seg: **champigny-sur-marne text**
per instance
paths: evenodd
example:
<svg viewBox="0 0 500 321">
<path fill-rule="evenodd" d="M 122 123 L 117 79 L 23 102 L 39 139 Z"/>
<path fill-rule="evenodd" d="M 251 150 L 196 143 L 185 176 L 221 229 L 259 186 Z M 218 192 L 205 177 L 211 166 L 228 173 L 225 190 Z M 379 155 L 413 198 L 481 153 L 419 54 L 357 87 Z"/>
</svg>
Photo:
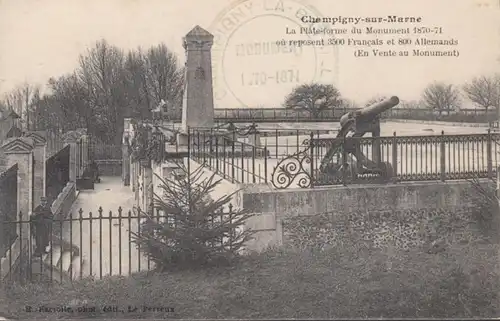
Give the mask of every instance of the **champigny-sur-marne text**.
<svg viewBox="0 0 500 321">
<path fill-rule="evenodd" d="M 341 16 L 333 17 L 322 17 L 304 16 L 300 18 L 303 23 L 319 23 L 342 24 L 349 24 L 370 23 L 422 23 L 422 17 L 406 17 L 391 15 L 384 17 L 345 17 Z"/>
</svg>

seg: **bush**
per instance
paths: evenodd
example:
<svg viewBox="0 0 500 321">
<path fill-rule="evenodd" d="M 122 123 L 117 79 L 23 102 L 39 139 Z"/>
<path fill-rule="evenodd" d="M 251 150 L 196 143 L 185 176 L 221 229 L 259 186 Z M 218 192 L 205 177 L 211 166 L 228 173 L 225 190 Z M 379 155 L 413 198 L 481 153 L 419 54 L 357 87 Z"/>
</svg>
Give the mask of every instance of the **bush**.
<svg viewBox="0 0 500 321">
<path fill-rule="evenodd" d="M 388 251 L 368 249 L 354 243 L 322 251 L 300 250 L 289 248 L 270 249 L 263 253 L 249 255 L 229 269 L 215 268 L 198 271 L 183 271 L 164 273 L 140 273 L 127 277 L 111 277 L 100 280 L 83 280 L 68 284 L 49 287 L 34 284 L 23 287 L 4 288 L 0 293 L 0 311 L 14 315 L 21 319 L 93 318 L 100 319 L 122 318 L 217 319 L 242 319 L 319 318 L 323 319 L 344 318 L 479 318 L 496 317 L 500 313 L 498 291 L 499 286 L 498 261 L 499 246 L 494 244 L 455 245 L 438 254 L 427 254 L 416 248 L 406 252 L 395 249 Z M 96 312 L 64 313 L 26 312 L 25 306 L 39 307 L 76 306 L 100 307 Z M 138 310 L 132 313 L 102 312 L 103 305 L 115 305 L 126 311 L 128 306 L 171 307 L 175 309 L 174 313 L 147 311 Z"/>
<path fill-rule="evenodd" d="M 134 240 L 156 265 L 159 270 L 194 268 L 231 263 L 237 257 L 243 246 L 252 236 L 254 232 L 249 229 L 242 229 L 243 224 L 251 215 L 242 209 L 235 210 L 230 203 L 232 197 L 237 191 L 216 200 L 211 199 L 209 195 L 222 180 L 214 180 L 215 174 L 208 178 L 202 179 L 202 166 L 192 173 L 182 164 L 177 164 L 181 173 L 175 174 L 173 179 L 165 179 L 157 178 L 162 182 L 159 186 L 163 195 L 154 194 L 154 204 L 157 214 L 143 213 L 145 220 L 140 227 L 139 233 L 134 233 Z"/>
</svg>

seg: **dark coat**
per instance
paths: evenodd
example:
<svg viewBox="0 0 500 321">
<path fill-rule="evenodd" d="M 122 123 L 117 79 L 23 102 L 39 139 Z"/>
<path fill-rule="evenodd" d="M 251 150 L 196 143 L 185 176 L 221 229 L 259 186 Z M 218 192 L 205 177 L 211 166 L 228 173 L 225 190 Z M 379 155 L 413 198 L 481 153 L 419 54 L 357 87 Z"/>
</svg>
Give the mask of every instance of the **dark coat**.
<svg viewBox="0 0 500 321">
<path fill-rule="evenodd" d="M 35 209 L 32 216 L 30 218 L 32 230 L 33 233 L 34 229 L 41 229 L 46 228 L 48 229 L 51 224 L 54 217 L 54 216 L 50 207 L 51 206 L 44 206 L 40 205 L 35 208 Z"/>
</svg>

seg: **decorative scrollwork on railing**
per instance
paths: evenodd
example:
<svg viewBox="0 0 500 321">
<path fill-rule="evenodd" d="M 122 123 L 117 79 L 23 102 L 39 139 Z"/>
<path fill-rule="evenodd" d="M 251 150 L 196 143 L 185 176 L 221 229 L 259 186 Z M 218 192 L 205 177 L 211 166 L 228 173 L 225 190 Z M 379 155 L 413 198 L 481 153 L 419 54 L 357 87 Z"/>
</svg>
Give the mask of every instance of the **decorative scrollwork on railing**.
<svg viewBox="0 0 500 321">
<path fill-rule="evenodd" d="M 312 159 L 310 153 L 311 146 L 306 147 L 308 148 L 283 158 L 278 164 L 272 174 L 272 183 L 275 188 L 280 189 L 285 189 L 291 186 L 296 181 L 298 188 L 306 188 L 311 186 L 313 180 L 311 168 Z"/>
</svg>

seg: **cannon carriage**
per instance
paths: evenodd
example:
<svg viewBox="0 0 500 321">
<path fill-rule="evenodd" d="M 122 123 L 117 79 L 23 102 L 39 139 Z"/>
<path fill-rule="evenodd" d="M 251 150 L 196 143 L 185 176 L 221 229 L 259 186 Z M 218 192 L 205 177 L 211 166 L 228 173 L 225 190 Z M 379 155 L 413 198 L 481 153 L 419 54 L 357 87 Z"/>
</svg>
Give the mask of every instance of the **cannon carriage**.
<svg viewBox="0 0 500 321">
<path fill-rule="evenodd" d="M 325 139 L 313 139 L 311 143 L 315 146 L 327 145 L 328 149 L 315 172 L 316 181 L 314 185 L 322 185 L 331 182 L 341 181 L 345 183 L 367 180 L 374 182 L 386 182 L 391 180 L 393 172 L 392 164 L 382 161 L 381 156 L 380 139 L 380 117 L 382 113 L 394 107 L 399 104 L 399 98 L 395 96 L 386 99 L 359 110 L 345 114 L 341 117 L 340 122 L 341 127 L 335 139 L 328 139 L 325 145 Z M 371 152 L 372 160 L 364 154 L 361 147 L 362 137 L 369 132 L 373 139 L 371 143 L 372 150 Z"/>
</svg>

